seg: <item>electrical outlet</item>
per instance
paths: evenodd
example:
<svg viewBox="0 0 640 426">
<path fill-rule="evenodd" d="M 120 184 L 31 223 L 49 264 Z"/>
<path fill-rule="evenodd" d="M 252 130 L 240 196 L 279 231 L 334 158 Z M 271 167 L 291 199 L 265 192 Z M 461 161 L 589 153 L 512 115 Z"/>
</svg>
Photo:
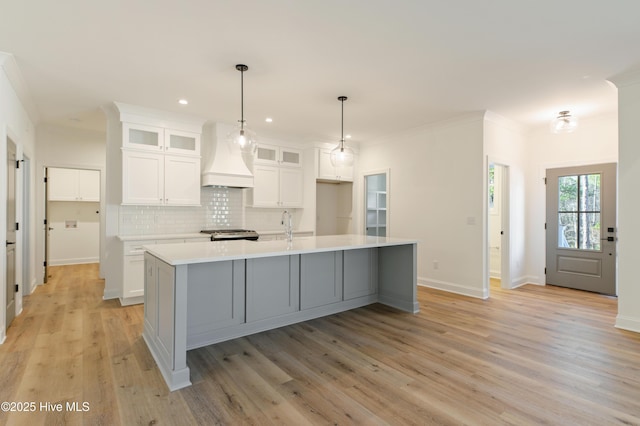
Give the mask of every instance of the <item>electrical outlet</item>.
<svg viewBox="0 0 640 426">
<path fill-rule="evenodd" d="M 439 268 L 439 262 L 436 260 L 433 261 L 433 266 L 434 270 L 440 269 Z"/>
</svg>

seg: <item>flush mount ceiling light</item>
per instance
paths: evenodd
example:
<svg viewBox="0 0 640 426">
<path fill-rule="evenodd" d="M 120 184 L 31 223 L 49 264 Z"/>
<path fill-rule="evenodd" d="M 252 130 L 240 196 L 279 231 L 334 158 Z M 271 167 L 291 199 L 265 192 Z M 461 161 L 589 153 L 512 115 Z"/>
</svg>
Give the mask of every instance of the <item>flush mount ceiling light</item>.
<svg viewBox="0 0 640 426">
<path fill-rule="evenodd" d="M 330 161 L 334 167 L 349 166 L 353 165 L 354 157 L 354 153 L 352 149 L 345 145 L 344 126 L 344 103 L 348 98 L 345 96 L 340 96 L 337 98 L 341 103 L 341 138 L 339 144 L 331 151 L 330 156 Z"/>
<path fill-rule="evenodd" d="M 256 134 L 247 128 L 244 119 L 244 99 L 243 78 L 244 72 L 248 70 L 248 66 L 243 64 L 236 65 L 236 69 L 241 72 L 241 118 L 238 122 L 238 124 L 235 129 L 228 134 L 228 140 L 234 145 L 240 148 L 243 153 L 253 154 L 257 146 Z"/>
<path fill-rule="evenodd" d="M 565 133 L 569 133 L 573 132 L 577 128 L 578 122 L 577 118 L 571 115 L 569 111 L 560 111 L 558 116 L 551 121 L 550 125 L 550 129 L 552 133 L 558 134 Z"/>
</svg>

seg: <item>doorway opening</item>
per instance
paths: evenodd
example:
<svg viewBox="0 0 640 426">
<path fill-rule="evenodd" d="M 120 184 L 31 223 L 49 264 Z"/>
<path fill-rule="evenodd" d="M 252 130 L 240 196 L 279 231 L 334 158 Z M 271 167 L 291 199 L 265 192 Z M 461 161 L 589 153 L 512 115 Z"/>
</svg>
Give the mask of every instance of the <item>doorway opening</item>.
<svg viewBox="0 0 640 426">
<path fill-rule="evenodd" d="M 353 233 L 352 215 L 353 209 L 353 184 L 350 182 L 331 183 L 318 181 L 316 184 L 316 235 L 320 236 L 325 235 L 336 235 L 349 234 Z"/>
<path fill-rule="evenodd" d="M 390 204 L 389 183 L 389 170 L 371 172 L 364 174 L 365 216 L 364 220 L 365 226 L 365 234 L 368 236 L 374 236 L 385 237 L 390 236 L 389 223 Z"/>
<path fill-rule="evenodd" d="M 45 172 L 45 192 L 46 196 L 45 219 L 45 283 L 48 277 L 47 272 L 47 266 L 93 263 L 99 263 L 100 251 L 100 170 L 54 167 L 46 167 Z"/>
<path fill-rule="evenodd" d="M 488 297 L 492 285 L 507 289 L 511 288 L 510 267 L 510 252 L 509 237 L 510 231 L 509 186 L 509 166 L 496 162 L 490 161 L 488 165 L 487 192 L 488 196 L 487 205 L 487 252 L 488 275 L 485 288 Z"/>
</svg>

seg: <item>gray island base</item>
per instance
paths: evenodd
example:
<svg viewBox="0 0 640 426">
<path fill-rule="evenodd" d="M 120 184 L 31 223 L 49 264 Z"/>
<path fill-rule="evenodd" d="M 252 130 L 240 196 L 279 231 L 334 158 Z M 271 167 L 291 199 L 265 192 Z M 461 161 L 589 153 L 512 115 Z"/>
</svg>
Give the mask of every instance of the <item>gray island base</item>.
<svg viewBox="0 0 640 426">
<path fill-rule="evenodd" d="M 290 243 L 281 240 L 260 242 L 244 241 L 208 242 L 145 246 L 144 330 L 142 335 L 171 391 L 191 385 L 187 357 L 188 350 L 376 303 L 380 303 L 415 314 L 420 310 L 416 295 L 417 275 L 417 241 L 357 235 L 300 238 Z"/>
</svg>

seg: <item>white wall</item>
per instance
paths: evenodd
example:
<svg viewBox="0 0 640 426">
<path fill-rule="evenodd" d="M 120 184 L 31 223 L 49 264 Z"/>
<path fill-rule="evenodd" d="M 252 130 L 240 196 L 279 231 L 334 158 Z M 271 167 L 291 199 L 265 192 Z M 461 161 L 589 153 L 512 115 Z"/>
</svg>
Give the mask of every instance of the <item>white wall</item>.
<svg viewBox="0 0 640 426">
<path fill-rule="evenodd" d="M 390 236 L 418 239 L 418 280 L 420 284 L 477 297 L 486 297 L 485 282 L 488 278 L 483 236 L 483 222 L 485 218 L 486 170 L 484 166 L 483 137 L 483 113 L 475 113 L 453 120 L 411 130 L 403 134 L 381 139 L 372 144 L 363 144 L 360 149 L 358 177 L 354 186 L 361 195 L 363 175 L 369 172 L 389 168 L 390 172 L 389 204 Z M 356 229 L 362 229 L 363 200 L 358 197 L 355 212 Z"/>
<path fill-rule="evenodd" d="M 43 223 L 45 215 L 44 172 L 46 167 L 55 167 L 100 170 L 100 199 L 105 200 L 105 175 L 106 133 L 74 128 L 49 125 L 39 125 L 36 130 L 37 136 L 36 147 L 38 154 L 35 168 L 36 178 L 36 207 L 37 223 Z M 39 265 L 36 277 L 40 284 L 43 279 L 44 245 L 45 237 L 43 228 L 39 226 L 36 230 L 36 265 Z M 100 236 L 104 235 L 104 201 L 100 201 L 100 215 L 101 221 Z M 104 242 L 101 237 L 100 242 L 101 259 L 104 252 Z M 104 264 L 100 263 L 100 275 L 103 276 Z"/>
<path fill-rule="evenodd" d="M 551 134 L 547 126 L 543 126 L 527 135 L 527 151 L 528 167 L 526 181 L 526 235 L 527 269 L 531 283 L 545 284 L 545 277 L 544 273 L 545 261 L 545 198 L 546 190 L 544 182 L 545 169 L 552 168 L 603 163 L 618 162 L 618 128 L 617 115 L 613 114 L 589 119 L 581 119 L 578 129 L 574 133 L 566 134 Z"/>
<path fill-rule="evenodd" d="M 616 320 L 616 327 L 633 331 L 640 332 L 640 285 L 638 285 L 638 271 L 636 267 L 640 258 L 640 225 L 638 219 L 638 213 L 640 209 L 640 197 L 638 197 L 638 187 L 640 182 L 640 119 L 640 74 L 637 70 L 618 76 L 613 79 L 618 88 L 619 139 L 618 200 L 618 314 Z"/>
<path fill-rule="evenodd" d="M 17 158 L 21 159 L 25 155 L 33 160 L 35 156 L 35 131 L 33 123 L 37 118 L 25 85 L 13 56 L 0 52 L 0 165 L 0 225 L 0 241 L 6 240 L 6 230 L 4 225 L 6 221 L 6 141 L 8 136 L 17 144 Z M 16 313 L 22 312 L 22 292 L 29 294 L 32 290 L 35 273 L 34 252 L 35 243 L 32 232 L 30 241 L 22 241 L 22 231 L 18 231 L 16 236 L 17 240 L 16 251 L 16 263 L 21 265 L 23 258 L 22 253 L 25 243 L 31 250 L 31 264 L 17 267 L 16 277 L 23 291 L 16 294 Z M 6 246 L 0 246 L 0 344 L 4 341 L 6 334 L 6 270 Z M 22 185 L 22 179 L 18 179 L 17 186 L 17 203 L 21 204 L 23 190 Z M 27 224 L 23 223 L 23 227 L 35 228 L 35 216 L 31 215 Z M 34 191 L 30 191 L 30 205 L 34 205 Z M 33 171 L 28 181 L 34 182 Z M 17 217 L 21 220 L 22 211 L 18 211 Z"/>
</svg>

